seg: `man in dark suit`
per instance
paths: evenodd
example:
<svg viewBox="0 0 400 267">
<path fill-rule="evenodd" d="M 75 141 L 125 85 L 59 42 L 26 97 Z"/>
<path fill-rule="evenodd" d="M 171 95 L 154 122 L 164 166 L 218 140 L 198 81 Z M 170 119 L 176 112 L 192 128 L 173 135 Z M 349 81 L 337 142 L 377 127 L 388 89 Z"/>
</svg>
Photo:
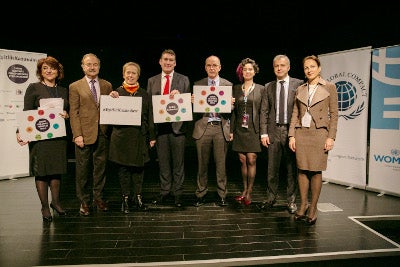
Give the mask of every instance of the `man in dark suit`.
<svg viewBox="0 0 400 267">
<path fill-rule="evenodd" d="M 288 130 L 292 113 L 296 88 L 305 82 L 295 78 L 289 77 L 288 73 L 290 69 L 290 59 L 285 55 L 276 55 L 273 60 L 273 68 L 276 76 L 276 80 L 270 82 L 265 85 L 266 90 L 262 98 L 262 107 L 260 120 L 261 140 L 262 145 L 268 148 L 267 194 L 267 199 L 259 206 L 261 209 L 270 208 L 275 204 L 278 196 L 277 194 L 279 183 L 279 177 L 282 173 L 287 176 L 287 188 L 286 192 L 287 208 L 292 215 L 297 209 L 296 201 L 297 181 L 297 172 L 295 154 L 289 149 L 288 142 Z"/>
<path fill-rule="evenodd" d="M 100 61 L 96 55 L 90 53 L 83 56 L 81 66 L 85 75 L 83 78 L 74 82 L 69 85 L 70 117 L 70 121 L 75 147 L 76 169 L 76 193 L 80 203 L 80 214 L 87 217 L 90 213 L 89 208 L 91 193 L 89 182 L 92 182 L 93 204 L 99 211 L 108 211 L 107 203 L 103 199 L 103 190 L 106 178 L 105 173 L 108 151 L 108 135 L 107 137 L 108 125 L 99 125 L 100 119 L 99 105 L 100 95 L 109 95 L 112 90 L 112 83 L 98 77 L 100 66 Z"/>
<path fill-rule="evenodd" d="M 230 139 L 230 113 L 195 113 L 196 119 L 192 136 L 195 140 L 197 152 L 198 162 L 197 187 L 195 194 L 197 198 L 193 206 L 199 207 L 205 203 L 205 196 L 208 191 L 207 185 L 208 179 L 208 167 L 210 159 L 212 153 L 216 167 L 217 190 L 219 197 L 218 205 L 222 206 L 226 205 L 227 186 L 226 163 L 226 159 L 228 148 L 228 143 Z M 205 69 L 207 73 L 207 77 L 195 82 L 194 85 L 217 86 L 233 86 L 231 82 L 219 76 L 221 68 L 220 59 L 216 56 L 212 55 L 207 58 L 205 62 Z"/>
<path fill-rule="evenodd" d="M 182 201 L 183 185 L 185 174 L 184 166 L 185 146 L 186 134 L 188 127 L 188 122 L 166 122 L 155 124 L 156 138 L 156 146 L 159 165 L 160 179 L 160 186 L 161 188 L 159 198 L 153 203 L 161 203 L 165 201 L 168 196 L 172 195 L 175 199 L 175 204 L 178 208 L 182 206 Z M 174 71 L 176 64 L 176 55 L 173 50 L 167 49 L 162 52 L 159 62 L 162 72 L 148 79 L 147 88 L 148 95 L 155 95 L 166 94 L 173 95 L 183 93 L 190 93 L 190 83 L 188 77 Z"/>
</svg>

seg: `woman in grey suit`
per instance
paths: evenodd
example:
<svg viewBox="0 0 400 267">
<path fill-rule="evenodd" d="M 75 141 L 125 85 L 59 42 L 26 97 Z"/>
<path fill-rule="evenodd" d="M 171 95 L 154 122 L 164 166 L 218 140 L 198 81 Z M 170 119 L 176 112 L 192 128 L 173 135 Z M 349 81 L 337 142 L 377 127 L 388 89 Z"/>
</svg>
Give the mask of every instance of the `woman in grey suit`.
<svg viewBox="0 0 400 267">
<path fill-rule="evenodd" d="M 235 100 L 234 109 L 231 118 L 231 128 L 230 128 L 232 144 L 232 150 L 238 153 L 241 164 L 241 173 L 243 181 L 243 190 L 241 195 L 235 197 L 235 200 L 244 204 L 247 206 L 251 204 L 251 195 L 256 174 L 256 169 L 257 153 L 261 152 L 260 135 L 260 116 L 262 96 L 264 93 L 264 86 L 259 84 L 254 83 L 253 78 L 259 71 L 259 67 L 253 59 L 245 58 L 240 63 L 237 71 L 239 78 L 244 83 L 233 86 L 233 91 L 232 95 Z"/>
<path fill-rule="evenodd" d="M 307 82 L 297 88 L 289 132 L 289 148 L 296 153 L 296 162 L 298 169 L 298 182 L 301 201 L 301 205 L 295 216 L 295 220 L 300 221 L 304 220 L 309 225 L 315 224 L 317 217 L 317 205 L 322 186 L 322 171 L 326 170 L 327 166 L 328 153 L 333 147 L 337 132 L 338 116 L 338 96 L 335 84 L 328 82 L 320 77 L 321 67 L 320 61 L 315 55 L 308 56 L 303 59 L 303 67 Z M 308 203 L 308 192 L 311 187 L 311 204 Z"/>
</svg>

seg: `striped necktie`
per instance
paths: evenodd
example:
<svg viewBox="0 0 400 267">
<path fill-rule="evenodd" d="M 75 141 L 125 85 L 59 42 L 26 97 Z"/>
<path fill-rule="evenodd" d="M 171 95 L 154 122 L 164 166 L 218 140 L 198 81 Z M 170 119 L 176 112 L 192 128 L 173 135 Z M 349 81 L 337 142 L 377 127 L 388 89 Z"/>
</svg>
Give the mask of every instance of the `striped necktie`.
<svg viewBox="0 0 400 267">
<path fill-rule="evenodd" d="M 91 85 L 90 88 L 94 99 L 96 103 L 98 103 L 97 94 L 97 93 L 94 83 L 95 85 L 96 80 L 92 80 L 90 81 Z"/>
<path fill-rule="evenodd" d="M 217 113 L 213 112 L 210 112 L 210 118 L 214 118 L 212 119 L 218 118 L 218 117 Z M 211 80 L 211 86 L 215 86 L 216 84 L 215 80 Z"/>
</svg>

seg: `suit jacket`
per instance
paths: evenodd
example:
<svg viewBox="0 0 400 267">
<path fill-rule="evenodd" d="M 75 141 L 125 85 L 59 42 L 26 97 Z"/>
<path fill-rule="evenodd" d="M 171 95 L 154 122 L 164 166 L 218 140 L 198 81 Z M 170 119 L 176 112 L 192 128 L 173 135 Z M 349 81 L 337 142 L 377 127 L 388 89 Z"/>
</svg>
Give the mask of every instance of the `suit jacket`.
<svg viewBox="0 0 400 267">
<path fill-rule="evenodd" d="M 328 82 L 321 78 L 320 77 L 318 87 L 311 102 L 309 111 L 316 126 L 316 128 L 326 128 L 328 132 L 328 137 L 334 139 L 336 138 L 338 119 L 338 96 L 335 84 Z M 306 83 L 300 86 L 299 86 L 296 92 L 295 104 L 293 110 L 289 131 L 289 136 L 295 136 L 295 128 L 299 128 L 302 127 L 301 120 L 306 112 L 308 103 L 308 84 Z"/>
<path fill-rule="evenodd" d="M 254 97 L 252 113 L 252 119 L 254 128 L 256 133 L 260 133 L 260 118 L 261 106 L 262 96 L 264 93 L 265 88 L 264 86 L 259 84 L 255 84 L 254 93 Z M 238 101 L 237 101 L 241 96 L 243 94 L 242 89 L 242 85 L 240 84 L 236 84 L 238 85 L 234 85 L 232 94 L 235 99 L 236 99 L 234 107 L 235 110 L 238 110 Z M 236 120 L 242 120 L 242 114 L 238 114 L 234 111 L 231 116 L 230 131 L 232 133 L 234 132 L 236 125 Z"/>
<path fill-rule="evenodd" d="M 178 73 L 174 71 L 171 86 L 171 90 L 177 89 L 181 93 L 190 93 L 190 85 L 189 78 L 182 74 Z M 147 87 L 147 91 L 150 96 L 155 95 L 162 95 L 161 84 L 161 73 L 148 79 Z M 185 121 L 181 122 L 171 122 L 172 129 L 175 134 L 185 134 L 188 129 L 188 123 Z M 153 112 L 152 101 L 151 102 L 151 116 L 153 116 Z M 155 131 L 157 135 L 157 122 L 155 125 Z"/>
<path fill-rule="evenodd" d="M 193 132 L 192 137 L 195 139 L 200 139 L 204 134 L 207 127 L 207 125 L 209 117 L 209 113 L 195 113 L 194 116 L 196 121 L 195 123 Z M 231 114 L 229 113 L 220 113 L 222 128 L 225 140 L 229 142 L 230 124 L 230 118 Z M 222 86 L 232 86 L 233 84 L 229 81 L 225 79 L 220 77 L 219 80 L 219 85 Z M 195 82 L 194 85 L 198 85 L 207 86 L 208 84 L 208 79 L 207 77 Z"/>
<path fill-rule="evenodd" d="M 74 82 L 69 85 L 70 113 L 70 122 L 73 136 L 73 140 L 79 136 L 83 136 L 85 145 L 95 144 L 98 134 L 100 115 L 99 107 L 93 98 L 89 85 L 85 76 L 83 78 Z M 100 95 L 109 95 L 112 90 L 112 84 L 106 80 L 98 78 L 100 90 Z M 108 125 L 100 125 L 100 129 L 105 136 L 108 137 Z"/>
<path fill-rule="evenodd" d="M 276 115 L 278 107 L 276 102 L 277 94 L 277 82 L 276 80 L 266 84 L 264 93 L 262 96 L 262 104 L 260 118 L 260 135 L 269 134 L 270 142 L 274 142 L 274 134 L 276 131 Z M 289 125 L 290 123 L 293 109 L 295 94 L 297 87 L 304 83 L 304 81 L 296 78 L 289 77 L 288 93 L 287 102 L 287 121 Z"/>
</svg>

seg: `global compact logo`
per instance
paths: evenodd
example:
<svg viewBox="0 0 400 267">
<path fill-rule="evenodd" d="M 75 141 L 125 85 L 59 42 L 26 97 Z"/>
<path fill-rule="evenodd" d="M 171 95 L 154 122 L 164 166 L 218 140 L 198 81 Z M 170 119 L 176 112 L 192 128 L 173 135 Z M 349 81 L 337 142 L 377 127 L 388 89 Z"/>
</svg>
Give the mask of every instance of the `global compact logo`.
<svg viewBox="0 0 400 267">
<path fill-rule="evenodd" d="M 366 107 L 368 93 L 368 89 L 365 82 L 358 74 L 350 72 L 340 72 L 342 73 L 337 73 L 331 76 L 328 81 L 335 83 L 337 89 L 338 95 L 338 100 L 339 116 L 347 120 L 354 119 L 359 116 L 363 112 Z"/>
<path fill-rule="evenodd" d="M 392 164 L 396 164 L 400 166 L 400 149 L 397 149 L 395 148 L 390 150 L 390 154 L 388 155 L 380 155 L 374 154 L 374 161 L 380 163 Z"/>
</svg>

